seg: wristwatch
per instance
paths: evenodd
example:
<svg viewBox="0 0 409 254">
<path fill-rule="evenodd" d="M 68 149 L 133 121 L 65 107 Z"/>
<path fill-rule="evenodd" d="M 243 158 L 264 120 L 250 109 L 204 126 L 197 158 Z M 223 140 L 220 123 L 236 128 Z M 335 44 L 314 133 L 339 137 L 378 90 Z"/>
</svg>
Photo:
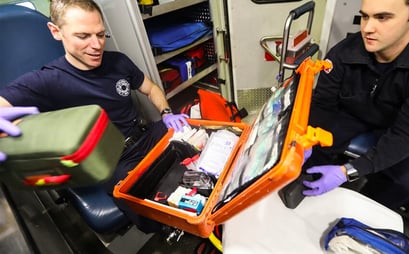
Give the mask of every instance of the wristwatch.
<svg viewBox="0 0 409 254">
<path fill-rule="evenodd" d="M 160 114 L 162 116 L 165 114 L 172 114 L 173 113 L 171 109 L 169 108 L 165 108 L 165 110 L 164 108 Z"/>
<path fill-rule="evenodd" d="M 348 163 L 347 163 L 343 165 L 346 169 L 346 173 L 347 179 L 348 182 L 352 182 L 358 179 L 359 178 L 359 174 L 358 170 L 354 168 L 352 164 Z"/>
</svg>

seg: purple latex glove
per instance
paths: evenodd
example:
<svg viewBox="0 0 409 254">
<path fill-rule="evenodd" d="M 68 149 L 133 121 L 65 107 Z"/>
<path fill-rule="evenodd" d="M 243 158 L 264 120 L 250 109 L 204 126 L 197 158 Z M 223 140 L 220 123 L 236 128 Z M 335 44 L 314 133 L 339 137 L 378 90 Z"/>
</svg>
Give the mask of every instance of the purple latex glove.
<svg viewBox="0 0 409 254">
<path fill-rule="evenodd" d="M 309 174 L 319 173 L 321 176 L 318 180 L 314 181 L 303 181 L 303 185 L 311 189 L 309 190 L 304 190 L 303 193 L 306 196 L 313 196 L 320 195 L 329 191 L 339 186 L 347 181 L 346 174 L 342 171 L 341 166 L 337 165 L 326 165 L 322 166 L 318 166 L 312 167 L 305 171 Z"/>
<path fill-rule="evenodd" d="M 186 118 L 189 118 L 188 115 L 184 114 L 169 114 L 164 116 L 162 120 L 168 129 L 169 128 L 173 128 L 176 132 L 181 131 L 183 131 L 183 126 L 187 126 L 189 125 L 186 120 Z"/>
<path fill-rule="evenodd" d="M 304 159 L 303 164 L 311 157 L 312 153 L 312 148 L 308 148 L 310 149 L 304 150 Z"/>
<path fill-rule="evenodd" d="M 35 114 L 39 113 L 38 109 L 35 107 L 0 107 L 0 131 L 4 132 L 11 136 L 18 136 L 21 134 L 21 130 L 15 125 L 10 122 L 13 120 L 28 114 Z M 4 161 L 6 159 L 6 155 L 2 152 L 0 152 L 0 161 Z"/>
</svg>

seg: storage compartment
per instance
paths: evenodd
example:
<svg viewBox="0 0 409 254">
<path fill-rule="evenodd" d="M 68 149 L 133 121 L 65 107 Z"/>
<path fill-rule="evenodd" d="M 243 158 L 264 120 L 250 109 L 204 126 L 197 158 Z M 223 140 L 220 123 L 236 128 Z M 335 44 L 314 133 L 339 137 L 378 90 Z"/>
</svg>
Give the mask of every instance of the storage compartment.
<svg viewBox="0 0 409 254">
<path fill-rule="evenodd" d="M 156 202 L 192 212 L 191 216 L 200 215 L 202 209 L 193 211 L 182 207 L 181 200 L 182 196 L 187 196 L 194 200 L 202 201 L 201 207 L 206 206 L 207 201 L 212 191 L 224 169 L 228 167 L 237 152 L 239 145 L 239 138 L 248 125 L 228 126 L 224 124 L 209 125 L 210 121 L 198 120 L 199 122 L 191 121 L 191 125 L 192 129 L 186 130 L 183 134 L 179 133 L 175 134 L 153 162 L 147 166 L 136 182 L 132 185 L 127 194 L 137 198 Z M 175 195 L 181 196 L 175 200 Z"/>
<path fill-rule="evenodd" d="M 161 77 L 161 81 L 168 99 L 178 94 L 185 89 L 199 81 L 204 77 L 217 69 L 216 60 L 216 55 L 213 36 L 213 24 L 211 18 L 209 4 L 206 0 L 199 3 L 175 10 L 166 12 L 155 16 L 144 16 L 144 24 L 154 57 L 156 63 Z M 162 70 L 172 68 L 177 70 L 181 79 L 180 83 L 170 85 L 163 77 Z"/>
<path fill-rule="evenodd" d="M 208 41 L 192 47 L 186 51 L 160 63 L 158 65 L 159 72 L 164 89 L 169 98 L 178 94 L 190 86 L 202 83 L 206 83 L 206 77 L 209 76 L 209 72 L 214 72 L 213 76 L 215 76 L 216 78 L 212 88 L 219 92 L 219 88 L 217 80 L 217 71 L 215 69 L 215 55 L 213 41 Z M 182 100 L 186 102 L 186 97 L 181 97 Z"/>
<path fill-rule="evenodd" d="M 118 0 L 114 2 L 109 0 L 96 0 L 103 12 L 108 36 L 106 40 L 106 50 L 123 52 L 155 83 L 162 87 L 165 92 L 166 98 L 169 100 L 192 86 L 211 73 L 219 73 L 219 69 L 220 63 L 216 63 L 218 58 L 216 55 L 216 44 L 213 21 L 215 15 L 219 14 L 219 9 L 211 5 L 211 1 L 207 0 L 177 0 L 159 4 L 154 4 L 148 8 L 152 9 L 148 13 L 141 12 L 138 1 L 132 0 Z M 171 51 L 161 52 L 153 49 L 149 39 L 149 27 L 153 24 L 160 27 L 164 27 L 174 22 L 184 22 L 197 23 L 201 22 L 207 26 L 213 34 L 208 34 L 183 47 Z M 200 45 L 203 46 L 205 55 L 203 66 L 196 66 L 194 63 L 194 75 L 185 81 L 180 80 L 172 73 L 162 73 L 163 69 L 170 68 L 163 63 L 175 57 L 184 56 L 192 49 Z M 156 120 L 159 116 L 157 110 L 151 102 L 150 104 L 146 97 L 137 93 L 137 97 L 144 111 L 146 120 Z M 230 79 L 224 78 L 216 79 L 225 85 L 222 87 L 229 87 Z M 184 96 L 179 97 L 178 100 L 186 102 L 193 98 Z M 222 67 L 222 73 L 228 73 L 226 68 Z M 217 39 L 217 48 L 219 48 L 221 41 Z M 221 92 L 220 87 L 217 83 L 217 92 Z M 176 112 L 172 103 L 171 108 Z M 171 39 L 173 35 L 166 37 Z"/>
<path fill-rule="evenodd" d="M 206 2 L 173 11 L 153 18 L 145 19 L 144 22 L 146 30 L 153 52 L 155 56 L 163 54 L 167 52 L 174 51 L 183 48 L 184 52 L 195 44 L 194 43 L 200 40 L 209 40 L 213 38 L 213 25 L 211 21 L 209 6 L 210 5 Z"/>
<path fill-rule="evenodd" d="M 193 157 L 200 152 L 190 144 L 178 141 L 171 141 L 169 145 L 157 159 L 144 173 L 138 181 L 132 187 L 129 191 L 130 195 L 143 199 L 148 199 L 166 204 L 166 197 L 169 197 L 181 184 L 184 173 L 188 171 L 187 167 L 181 164 L 182 160 Z"/>
<path fill-rule="evenodd" d="M 193 129 L 204 131 L 209 137 L 204 148 L 203 143 L 199 137 L 192 141 L 178 141 L 174 140 L 179 133 L 174 134 L 171 129 L 135 169 L 114 189 L 114 197 L 124 198 L 129 205 L 138 213 L 163 223 L 172 225 L 197 235 L 204 236 L 209 235 L 213 226 L 204 222 L 217 201 L 217 197 L 232 164 L 245 138 L 249 134 L 250 128 L 249 124 L 187 119 Z M 195 158 L 196 170 L 192 170 L 192 165 L 186 166 L 179 164 L 185 160 L 191 160 L 197 155 L 204 156 L 204 151 L 212 144 L 211 137 L 219 131 L 228 132 L 228 135 L 234 135 L 237 139 L 235 144 L 227 153 L 222 153 L 211 148 L 205 154 L 212 157 L 212 152 L 216 152 L 216 163 L 220 162 L 220 158 L 224 159 L 220 173 L 215 175 L 208 173 L 212 170 L 205 171 L 200 168 L 200 158 Z M 199 210 L 193 210 L 188 207 L 175 207 L 168 199 L 180 186 L 189 190 L 182 193 L 179 200 L 184 196 L 191 197 L 198 194 L 201 196 L 188 201 L 189 205 L 197 200 L 204 201 Z M 212 188 L 202 188 L 190 186 L 183 179 L 186 172 L 204 173 L 207 181 L 202 181 Z M 194 193 L 187 193 L 194 189 Z"/>
</svg>

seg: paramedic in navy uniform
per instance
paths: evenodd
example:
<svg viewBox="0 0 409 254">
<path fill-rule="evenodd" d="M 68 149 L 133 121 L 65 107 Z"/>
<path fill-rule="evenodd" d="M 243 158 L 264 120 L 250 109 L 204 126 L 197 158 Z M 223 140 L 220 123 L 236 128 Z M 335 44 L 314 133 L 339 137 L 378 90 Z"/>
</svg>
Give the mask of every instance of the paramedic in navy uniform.
<svg viewBox="0 0 409 254">
<path fill-rule="evenodd" d="M 313 181 L 305 181 L 304 185 L 312 189 L 303 192 L 306 196 L 320 195 L 331 190 L 344 183 L 365 176 L 368 181 L 361 192 L 394 210 L 409 203 L 409 46 L 409 0 L 362 0 L 360 9 L 361 17 L 360 32 L 352 35 L 340 42 L 329 51 L 326 58 L 332 62 L 333 68 L 327 72 L 321 72 L 313 95 L 310 116 L 310 124 L 332 132 L 334 140 L 333 146 L 328 148 L 314 147 L 312 155 L 304 166 L 310 174 L 316 173 L 321 174 L 320 179 Z M 352 138 L 358 135 L 370 131 L 378 132 L 380 136 L 376 146 L 360 157 L 349 162 L 338 160 Z"/>
<path fill-rule="evenodd" d="M 47 25 L 54 39 L 62 41 L 65 51 L 65 55 L 47 64 L 40 70 L 33 71 L 25 74 L 13 81 L 0 92 L 0 106 L 35 106 L 42 112 L 89 104 L 96 104 L 105 109 L 110 119 L 119 129 L 125 137 L 129 137 L 120 161 L 112 178 L 106 183 L 107 191 L 112 194 L 113 187 L 118 181 L 125 178 L 128 171 L 134 168 L 138 163 L 166 132 L 168 128 L 173 128 L 177 131 L 181 130 L 183 125 L 187 125 L 186 115 L 172 114 L 168 103 L 162 90 L 147 77 L 142 72 L 128 57 L 121 53 L 104 51 L 105 39 L 105 28 L 101 10 L 96 3 L 90 0 L 52 0 L 50 4 L 51 21 Z M 162 120 L 149 125 L 147 129 L 139 128 L 138 120 L 140 116 L 133 102 L 131 95 L 131 89 L 136 89 L 147 96 L 161 114 Z M 126 205 L 118 204 L 138 226 L 139 220 Z"/>
</svg>

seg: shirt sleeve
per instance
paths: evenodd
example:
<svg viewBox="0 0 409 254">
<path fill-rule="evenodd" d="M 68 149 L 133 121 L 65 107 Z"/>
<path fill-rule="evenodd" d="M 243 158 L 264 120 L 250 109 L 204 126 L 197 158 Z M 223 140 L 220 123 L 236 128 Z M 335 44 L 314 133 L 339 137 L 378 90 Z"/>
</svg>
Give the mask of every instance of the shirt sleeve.
<svg viewBox="0 0 409 254">
<path fill-rule="evenodd" d="M 395 121 L 391 127 L 387 129 L 385 133 L 380 138 L 376 146 L 363 155 L 351 162 L 358 170 L 361 175 L 364 175 L 374 173 L 394 167 L 402 161 L 409 158 L 409 117 L 409 99 L 406 99 Z"/>
<path fill-rule="evenodd" d="M 122 60 L 120 62 L 122 67 L 121 68 L 127 69 L 129 74 L 130 74 L 130 81 L 131 89 L 134 90 L 138 89 L 142 84 L 144 80 L 144 74 L 134 62 L 127 56 L 125 54 L 119 53 L 121 57 Z"/>
<path fill-rule="evenodd" d="M 47 103 L 48 92 L 45 88 L 44 83 L 41 79 L 41 75 L 39 75 L 38 71 L 33 71 L 25 74 L 21 76 L 2 89 L 0 91 L 0 96 L 4 97 L 8 102 L 14 106 L 34 106 L 38 107 L 40 111 L 46 111 L 49 106 Z"/>
<path fill-rule="evenodd" d="M 331 50 L 325 59 L 330 60 L 333 66 L 332 69 L 326 72 L 320 72 L 318 80 L 312 96 L 310 113 L 309 124 L 315 127 L 320 127 L 328 130 L 332 129 L 334 123 L 333 119 L 337 116 L 339 99 L 339 94 L 341 89 L 342 79 L 344 72 L 343 66 L 341 62 Z"/>
</svg>

